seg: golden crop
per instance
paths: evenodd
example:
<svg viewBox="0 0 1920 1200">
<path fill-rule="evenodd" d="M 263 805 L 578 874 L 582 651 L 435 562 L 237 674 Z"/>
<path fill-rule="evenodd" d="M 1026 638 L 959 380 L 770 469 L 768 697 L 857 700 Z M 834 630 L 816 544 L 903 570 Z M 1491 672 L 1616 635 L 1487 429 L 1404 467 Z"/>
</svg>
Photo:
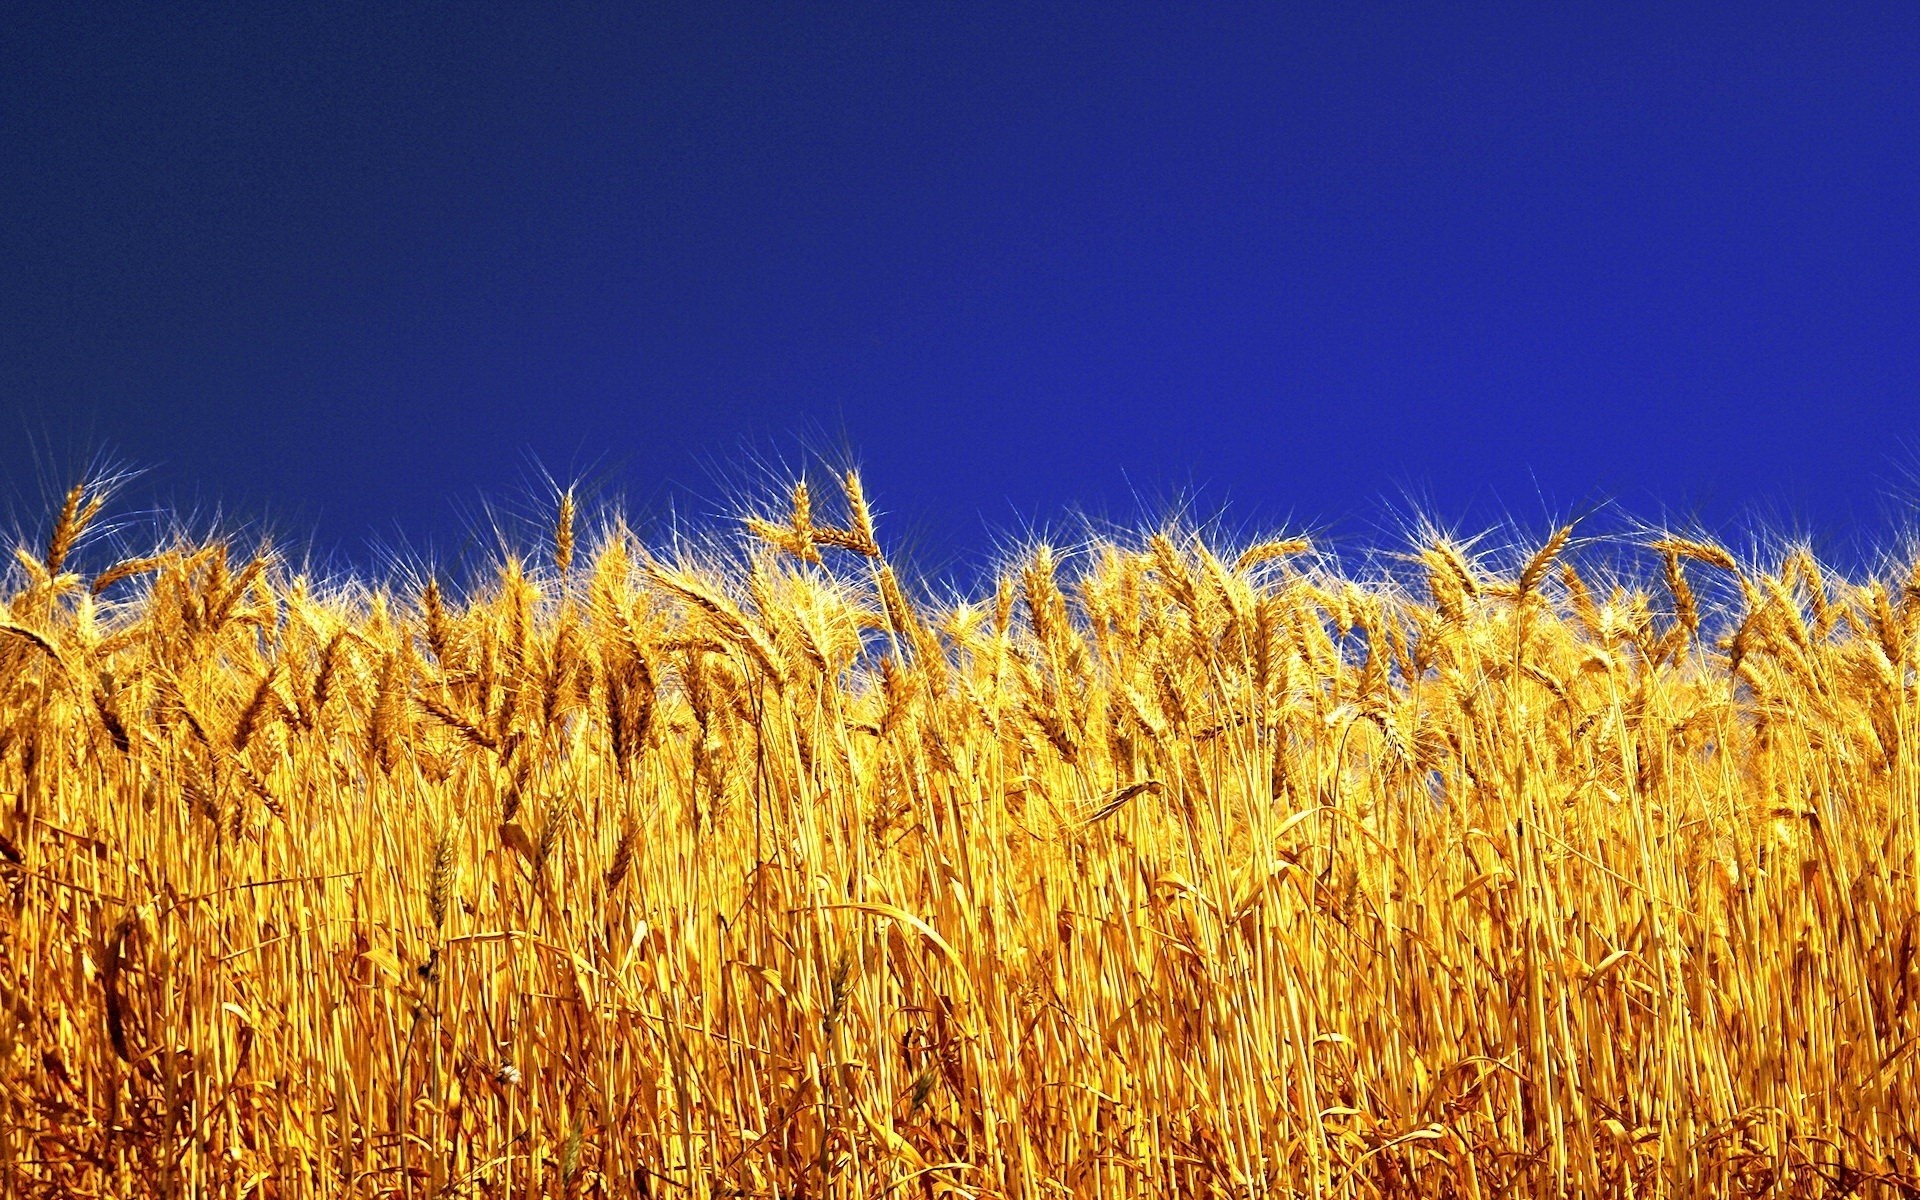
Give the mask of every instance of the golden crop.
<svg viewBox="0 0 1920 1200">
<path fill-rule="evenodd" d="M 1920 577 L 1847 582 L 1795 551 L 1764 570 L 1699 541 L 1624 547 L 1661 566 L 1651 589 L 1575 564 L 1596 554 L 1562 531 L 1498 571 L 1443 539 L 1414 547 L 1394 578 L 1343 578 L 1300 539 L 1226 548 L 1185 532 L 1027 552 L 980 603 L 933 603 L 889 567 L 852 477 L 826 523 L 803 488 L 730 556 L 656 558 L 616 524 L 576 542 L 570 496 L 550 543 L 457 601 L 437 586 L 317 586 L 270 553 L 187 539 L 89 576 L 71 567 L 97 498 L 76 487 L 44 549 L 20 550 L 0 623 L 0 1196 L 880 1197 L 1915 1195 L 1920 1187 L 1920 968 L 1916 967 Z"/>
</svg>

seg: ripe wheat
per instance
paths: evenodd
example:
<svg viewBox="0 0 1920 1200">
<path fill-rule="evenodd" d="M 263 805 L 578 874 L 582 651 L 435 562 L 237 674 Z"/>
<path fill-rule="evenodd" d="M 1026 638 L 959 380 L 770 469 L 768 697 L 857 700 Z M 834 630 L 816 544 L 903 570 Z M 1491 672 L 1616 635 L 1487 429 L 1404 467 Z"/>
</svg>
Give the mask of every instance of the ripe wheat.
<svg viewBox="0 0 1920 1200">
<path fill-rule="evenodd" d="M 548 548 L 456 596 L 439 584 L 319 586 L 272 553 L 188 541 L 81 574 L 100 497 L 73 489 L 42 552 L 19 552 L 0 621 L 0 1194 L 23 1196 L 1104 1196 L 1920 1195 L 1920 1042 L 1917 574 L 1851 582 L 1797 551 L 1772 573 L 1701 540 L 1648 543 L 1659 585 L 1583 572 L 1568 528 L 1498 564 L 1445 541 L 1413 547 L 1403 578 L 1345 579 L 1298 537 L 1229 548 L 1180 530 L 1027 554 L 981 601 L 938 603 L 889 565 L 856 477 L 828 499 L 796 487 L 789 512 L 751 519 L 731 557 L 685 560 L 644 548 L 617 524 L 582 534 L 572 493 L 562 497 Z M 1682 563 L 1732 579 L 1731 608 L 1694 596 Z"/>
</svg>

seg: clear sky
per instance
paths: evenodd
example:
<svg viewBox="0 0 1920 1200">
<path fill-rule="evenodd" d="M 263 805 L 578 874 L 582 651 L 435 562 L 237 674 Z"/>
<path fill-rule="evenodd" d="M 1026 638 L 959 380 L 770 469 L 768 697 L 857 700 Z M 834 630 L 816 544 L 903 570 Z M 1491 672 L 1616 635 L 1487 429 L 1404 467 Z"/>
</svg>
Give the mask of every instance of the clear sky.
<svg viewBox="0 0 1920 1200">
<path fill-rule="evenodd" d="M 64 470 L 99 446 L 142 468 L 156 494 L 271 519 L 355 555 L 373 538 L 442 542 L 460 528 L 456 501 L 523 490 L 535 459 L 559 477 L 588 472 L 655 510 L 712 511 L 751 457 L 851 446 L 892 529 L 955 562 L 1075 508 L 1126 517 L 1188 489 L 1246 523 L 1367 532 L 1414 497 L 1446 516 L 1510 513 L 1537 526 L 1609 498 L 1640 514 L 1761 515 L 1844 537 L 1920 491 L 1920 5 L 1377 4 L 728 6 L 688 5 L 89 5 L 11 6 L 0 26 L 0 470 L 15 501 L 37 502 L 36 460 Z"/>
</svg>

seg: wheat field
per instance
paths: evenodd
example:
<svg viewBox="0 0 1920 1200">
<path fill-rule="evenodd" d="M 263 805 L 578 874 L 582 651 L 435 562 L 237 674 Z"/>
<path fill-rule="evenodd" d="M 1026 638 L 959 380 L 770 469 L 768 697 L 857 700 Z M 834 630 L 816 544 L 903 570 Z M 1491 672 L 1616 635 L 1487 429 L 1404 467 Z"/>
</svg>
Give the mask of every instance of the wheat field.
<svg viewBox="0 0 1920 1200">
<path fill-rule="evenodd" d="M 854 475 L 693 547 L 655 548 L 563 495 L 542 540 L 475 579 L 310 579 L 271 547 L 184 534 L 117 561 L 99 536 L 100 489 L 75 487 L 46 535 L 14 553 L 0 628 L 0 1195 L 30 1197 L 1920 1196 L 1920 967 L 1916 967 L 1920 566 L 1848 580 L 1795 547 L 1737 558 L 1715 543 L 1657 536 L 1604 542 L 1567 529 L 1500 554 L 1417 538 L 1381 570 L 1349 573 L 1303 538 L 1234 545 L 1184 528 L 1028 547 L 974 600 L 941 599 L 891 566 Z"/>
</svg>

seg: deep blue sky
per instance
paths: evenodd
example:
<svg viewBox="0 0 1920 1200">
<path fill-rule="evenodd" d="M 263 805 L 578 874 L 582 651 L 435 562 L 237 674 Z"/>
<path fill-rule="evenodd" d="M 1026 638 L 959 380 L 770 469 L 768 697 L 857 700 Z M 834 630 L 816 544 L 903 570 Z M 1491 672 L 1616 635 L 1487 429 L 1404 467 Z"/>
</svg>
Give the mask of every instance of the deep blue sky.
<svg viewBox="0 0 1920 1200">
<path fill-rule="evenodd" d="M 1644 515 L 1695 508 L 1717 522 L 1751 510 L 1834 533 L 1875 518 L 1920 464 L 1920 7 L 1591 5 L 875 6 L 830 14 L 705 3 L 528 12 L 529 5 L 233 6 L 186 16 L 171 6 L 65 5 L 0 21 L 0 469 L 15 496 L 36 496 L 35 458 L 65 467 L 98 445 L 148 470 L 150 490 L 282 521 L 355 555 L 374 537 L 443 540 L 460 524 L 454 500 L 524 488 L 531 456 L 559 475 L 595 468 L 644 504 L 716 505 L 749 452 L 850 444 L 894 530 L 962 560 L 1000 532 L 1083 508 L 1123 516 L 1191 487 L 1244 521 L 1366 529 L 1412 494 L 1446 516 L 1508 511 L 1535 523 L 1609 497 Z"/>
</svg>

